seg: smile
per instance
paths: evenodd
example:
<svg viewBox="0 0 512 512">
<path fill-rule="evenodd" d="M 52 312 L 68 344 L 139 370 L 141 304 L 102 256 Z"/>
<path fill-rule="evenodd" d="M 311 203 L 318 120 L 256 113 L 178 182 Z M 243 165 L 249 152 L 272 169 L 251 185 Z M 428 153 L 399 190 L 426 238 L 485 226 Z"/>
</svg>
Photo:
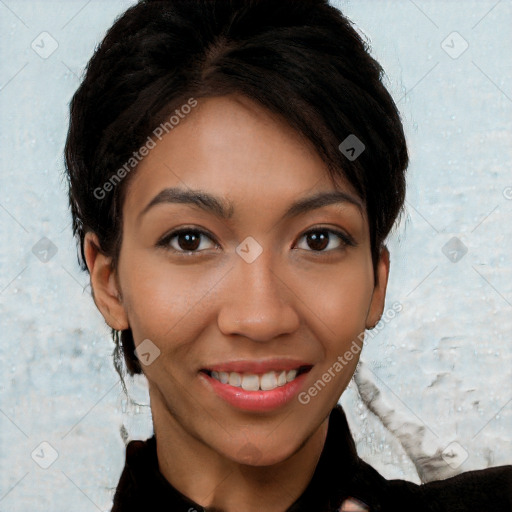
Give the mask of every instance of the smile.
<svg viewBox="0 0 512 512">
<path fill-rule="evenodd" d="M 275 357 L 273 358 L 245 360 L 239 359 L 230 361 L 216 362 L 203 366 L 198 372 L 201 382 L 209 392 L 214 394 L 232 407 L 240 410 L 258 412 L 269 412 L 280 408 L 291 402 L 303 388 L 313 365 L 306 359 L 302 360 L 286 357 Z"/>
<path fill-rule="evenodd" d="M 229 372 L 222 371 L 202 370 L 205 373 L 223 384 L 228 384 L 231 386 L 240 388 L 246 391 L 269 391 L 285 385 L 293 381 L 300 375 L 310 370 L 311 366 L 302 366 L 298 368 L 289 370 L 271 371 L 262 374 L 248 373 L 241 373 L 233 371 Z"/>
</svg>

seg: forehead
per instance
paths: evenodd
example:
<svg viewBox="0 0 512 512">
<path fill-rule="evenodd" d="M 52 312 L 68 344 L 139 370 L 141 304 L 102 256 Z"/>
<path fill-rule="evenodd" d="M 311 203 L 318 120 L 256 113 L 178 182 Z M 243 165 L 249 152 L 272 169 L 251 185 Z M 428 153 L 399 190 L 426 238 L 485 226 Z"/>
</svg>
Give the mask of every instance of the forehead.
<svg viewBox="0 0 512 512">
<path fill-rule="evenodd" d="M 175 187 L 205 190 L 217 196 L 229 198 L 237 209 L 273 211 L 292 202 L 299 196 L 310 195 L 315 191 L 340 190 L 357 195 L 346 179 L 341 179 L 334 185 L 327 171 L 326 165 L 308 141 L 277 116 L 244 96 L 231 95 L 199 99 L 197 106 L 166 134 L 140 163 L 128 187 L 123 209 L 127 216 L 136 215 L 164 188 Z"/>
</svg>

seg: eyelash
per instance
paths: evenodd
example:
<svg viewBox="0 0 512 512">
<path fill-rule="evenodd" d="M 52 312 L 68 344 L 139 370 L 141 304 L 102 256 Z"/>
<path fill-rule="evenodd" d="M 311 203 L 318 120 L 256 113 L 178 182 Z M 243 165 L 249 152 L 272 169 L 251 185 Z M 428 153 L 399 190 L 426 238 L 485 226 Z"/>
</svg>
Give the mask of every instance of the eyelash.
<svg viewBox="0 0 512 512">
<path fill-rule="evenodd" d="M 202 251 L 197 250 L 193 251 L 187 251 L 174 249 L 170 245 L 170 241 L 176 237 L 183 234 L 187 234 L 204 235 L 216 244 L 218 244 L 214 237 L 204 230 L 196 228 L 179 228 L 164 236 L 156 245 L 158 247 L 162 247 L 174 253 L 182 255 L 191 255 L 200 254 Z M 320 255 L 332 253 L 334 251 L 343 249 L 348 246 L 353 247 L 357 245 L 353 238 L 341 231 L 332 228 L 322 227 L 315 227 L 302 233 L 298 240 L 300 240 L 307 235 L 313 233 L 325 232 L 336 235 L 341 240 L 341 246 L 334 249 L 317 251 L 311 250 L 307 250 L 307 252 Z"/>
</svg>

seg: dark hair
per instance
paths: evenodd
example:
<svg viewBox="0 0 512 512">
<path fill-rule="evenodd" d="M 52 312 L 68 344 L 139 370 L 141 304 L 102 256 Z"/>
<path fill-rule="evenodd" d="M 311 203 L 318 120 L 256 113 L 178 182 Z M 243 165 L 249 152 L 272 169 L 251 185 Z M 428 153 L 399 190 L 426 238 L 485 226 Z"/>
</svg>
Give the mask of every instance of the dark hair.
<svg viewBox="0 0 512 512">
<path fill-rule="evenodd" d="M 89 230 L 96 233 L 103 253 L 112 257 L 112 267 L 116 267 L 121 246 L 123 197 L 133 171 L 115 186 L 106 186 L 120 169 L 149 136 L 170 114 L 193 98 L 226 95 L 236 93 L 245 95 L 280 117 L 312 144 L 328 167 L 331 179 L 346 177 L 365 203 L 368 214 L 374 270 L 383 243 L 401 212 L 405 196 L 405 172 L 408 162 L 406 143 L 398 111 L 390 95 L 381 82 L 383 69 L 370 55 L 368 47 L 341 12 L 323 0 L 143 0 L 131 7 L 116 20 L 88 63 L 85 75 L 70 104 L 70 124 L 65 147 L 65 158 L 74 233 L 80 244 L 79 264 L 85 271 L 84 236 Z M 121 377 L 121 350 L 130 376 L 142 373 L 130 328 L 121 332 L 121 349 L 118 330 L 113 329 L 115 367 Z M 338 147 L 351 134 L 364 143 L 364 151 L 354 160 Z"/>
</svg>

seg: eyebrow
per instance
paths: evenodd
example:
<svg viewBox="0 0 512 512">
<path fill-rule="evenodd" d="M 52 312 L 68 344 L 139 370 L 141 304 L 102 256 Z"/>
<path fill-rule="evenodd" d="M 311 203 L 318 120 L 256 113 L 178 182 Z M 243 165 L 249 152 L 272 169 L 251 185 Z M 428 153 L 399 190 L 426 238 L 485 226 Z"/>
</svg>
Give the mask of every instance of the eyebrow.
<svg viewBox="0 0 512 512">
<path fill-rule="evenodd" d="M 232 218 L 234 210 L 234 206 L 232 202 L 201 190 L 190 190 L 174 187 L 163 189 L 154 197 L 138 215 L 138 220 L 153 207 L 159 204 L 166 203 L 177 203 L 194 205 L 222 219 L 228 219 Z M 283 216 L 283 220 L 296 216 L 309 211 L 333 204 L 340 203 L 349 203 L 355 205 L 364 215 L 364 208 L 362 202 L 357 198 L 352 195 L 342 191 L 334 190 L 336 191 L 320 192 L 308 197 L 303 198 L 293 203 L 288 209 Z"/>
</svg>

